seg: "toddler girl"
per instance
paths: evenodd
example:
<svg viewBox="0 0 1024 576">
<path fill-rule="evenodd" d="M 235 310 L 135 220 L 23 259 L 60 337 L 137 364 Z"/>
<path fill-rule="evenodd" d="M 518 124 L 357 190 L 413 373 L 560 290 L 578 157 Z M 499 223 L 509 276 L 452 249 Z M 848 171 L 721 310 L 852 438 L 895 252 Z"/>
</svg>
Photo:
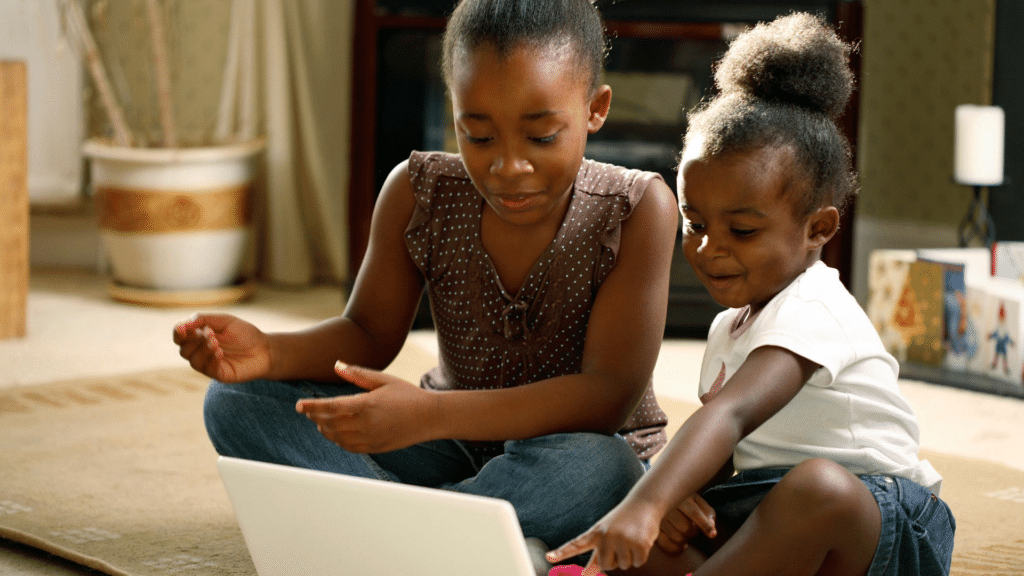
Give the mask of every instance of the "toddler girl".
<svg viewBox="0 0 1024 576">
<path fill-rule="evenodd" d="M 941 478 L 927 462 L 918 460 L 918 425 L 897 384 L 898 364 L 886 351 L 864 312 L 838 279 L 838 273 L 819 261 L 821 249 L 837 230 L 840 211 L 854 190 L 848 145 L 834 123 L 844 108 L 853 85 L 847 62 L 850 48 L 816 17 L 796 13 L 746 32 L 734 41 L 714 73 L 720 93 L 692 116 L 679 169 L 678 185 L 686 258 L 716 301 L 729 308 L 712 323 L 698 388 L 703 406 L 685 422 L 663 455 L 620 504 L 583 535 L 548 556 L 552 562 L 594 549 L 588 569 L 627 570 L 631 574 L 814 575 L 947 574 L 952 550 L 954 519 L 938 495 Z"/>
<path fill-rule="evenodd" d="M 644 471 L 643 462 L 663 446 L 665 418 L 654 397 L 650 382 L 664 329 L 671 258 L 677 217 L 671 190 L 657 175 L 584 160 L 587 136 L 603 127 L 612 91 L 600 83 L 606 45 L 601 17 L 588 0 L 463 0 L 453 12 L 445 33 L 443 69 L 452 104 L 460 154 L 414 153 L 389 174 L 375 207 L 369 246 L 344 313 L 301 332 L 268 334 L 233 316 L 204 314 L 176 326 L 174 338 L 193 367 L 214 379 L 204 404 L 207 430 L 219 454 L 504 498 L 515 506 L 525 535 L 555 547 L 585 529 L 618 502 Z M 416 387 L 379 372 L 395 358 L 407 337 L 424 288 L 428 294 L 439 340 L 440 362 Z"/>
</svg>

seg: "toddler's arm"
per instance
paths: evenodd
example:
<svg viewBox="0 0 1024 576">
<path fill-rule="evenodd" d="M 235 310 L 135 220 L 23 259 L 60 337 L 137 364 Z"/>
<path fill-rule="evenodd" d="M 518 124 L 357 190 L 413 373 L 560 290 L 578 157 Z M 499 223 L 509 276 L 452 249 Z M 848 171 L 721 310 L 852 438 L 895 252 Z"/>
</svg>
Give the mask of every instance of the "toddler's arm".
<svg viewBox="0 0 1024 576">
<path fill-rule="evenodd" d="M 633 488 L 624 500 L 587 532 L 549 554 L 548 561 L 555 562 L 594 549 L 591 564 L 605 570 L 643 566 L 658 536 L 660 523 L 672 506 L 708 483 L 731 457 L 738 442 L 780 410 L 791 400 L 818 367 L 815 363 L 782 348 L 766 346 L 754 350 L 717 396 L 699 409 L 685 422 L 651 470 Z"/>
</svg>

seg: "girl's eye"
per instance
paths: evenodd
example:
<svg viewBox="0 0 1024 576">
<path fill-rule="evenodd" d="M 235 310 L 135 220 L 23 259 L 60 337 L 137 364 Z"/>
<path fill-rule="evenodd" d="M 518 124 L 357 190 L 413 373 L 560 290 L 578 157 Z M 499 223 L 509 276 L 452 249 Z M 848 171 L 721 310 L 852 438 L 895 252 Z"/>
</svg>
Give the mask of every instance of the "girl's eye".
<svg viewBox="0 0 1024 576">
<path fill-rule="evenodd" d="M 471 144 L 483 144 L 488 142 L 492 139 L 489 137 L 475 137 L 467 133 L 464 136 L 467 142 Z"/>
<path fill-rule="evenodd" d="M 531 137 L 530 139 L 536 143 L 545 144 L 550 144 L 555 142 L 557 134 L 557 133 L 544 137 Z"/>
<path fill-rule="evenodd" d="M 737 237 L 741 238 L 745 238 L 753 235 L 757 231 L 750 229 L 740 229 L 732 228 L 731 233 Z"/>
</svg>

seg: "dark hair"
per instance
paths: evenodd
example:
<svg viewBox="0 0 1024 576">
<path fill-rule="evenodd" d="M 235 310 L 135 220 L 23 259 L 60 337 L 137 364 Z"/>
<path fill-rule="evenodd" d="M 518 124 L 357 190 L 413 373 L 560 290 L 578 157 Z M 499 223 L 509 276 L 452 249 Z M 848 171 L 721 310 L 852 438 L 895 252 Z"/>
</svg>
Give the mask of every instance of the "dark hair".
<svg viewBox="0 0 1024 576">
<path fill-rule="evenodd" d="M 450 85 L 454 59 L 460 50 L 472 51 L 484 45 L 492 46 L 500 55 L 507 56 L 518 45 L 525 44 L 536 47 L 548 47 L 553 44 L 572 44 L 580 68 L 588 70 L 591 89 L 596 90 L 600 85 L 607 45 L 601 14 L 590 0 L 461 0 L 450 17 L 444 35 L 442 69 L 446 85 Z"/>
<path fill-rule="evenodd" d="M 841 211 L 856 191 L 849 143 L 836 124 L 853 90 L 853 76 L 848 64 L 852 46 L 839 38 L 836 33 L 819 18 L 805 13 L 794 13 L 755 27 L 736 37 L 715 69 L 715 83 L 720 92 L 690 115 L 685 144 L 700 145 L 699 155 L 708 158 L 768 147 L 787 147 L 792 150 L 795 166 L 804 171 L 805 182 L 792 181 L 804 192 L 796 206 L 801 216 L 823 206 L 834 205 Z"/>
</svg>

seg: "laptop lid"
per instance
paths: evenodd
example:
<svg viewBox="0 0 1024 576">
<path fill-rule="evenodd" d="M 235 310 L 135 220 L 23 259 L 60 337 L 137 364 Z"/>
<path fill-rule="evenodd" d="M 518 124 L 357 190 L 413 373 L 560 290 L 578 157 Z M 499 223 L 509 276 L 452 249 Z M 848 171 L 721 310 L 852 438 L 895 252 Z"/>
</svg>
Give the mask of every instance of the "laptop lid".
<svg viewBox="0 0 1024 576">
<path fill-rule="evenodd" d="M 513 506 L 505 500 L 225 457 L 220 457 L 217 465 L 245 541 L 259 576 L 292 576 L 300 574 L 359 576 L 534 576 L 534 571 Z"/>
</svg>

